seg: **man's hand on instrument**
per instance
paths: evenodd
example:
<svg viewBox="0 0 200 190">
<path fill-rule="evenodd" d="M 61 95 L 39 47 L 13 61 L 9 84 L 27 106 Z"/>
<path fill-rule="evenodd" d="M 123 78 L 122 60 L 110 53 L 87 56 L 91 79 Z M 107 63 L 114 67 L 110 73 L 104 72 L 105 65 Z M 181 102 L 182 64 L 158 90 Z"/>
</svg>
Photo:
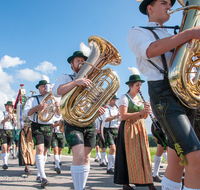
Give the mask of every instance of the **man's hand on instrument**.
<svg viewBox="0 0 200 190">
<path fill-rule="evenodd" d="M 81 79 L 76 79 L 75 82 L 77 86 L 89 86 L 92 82 L 92 81 L 86 78 L 79 78 Z"/>
<path fill-rule="evenodd" d="M 99 111 L 99 115 L 103 115 L 105 112 L 105 108 L 104 107 L 100 107 L 98 111 Z"/>
<path fill-rule="evenodd" d="M 47 105 L 46 103 L 42 102 L 38 105 L 38 110 L 42 110 L 46 109 Z"/>
</svg>

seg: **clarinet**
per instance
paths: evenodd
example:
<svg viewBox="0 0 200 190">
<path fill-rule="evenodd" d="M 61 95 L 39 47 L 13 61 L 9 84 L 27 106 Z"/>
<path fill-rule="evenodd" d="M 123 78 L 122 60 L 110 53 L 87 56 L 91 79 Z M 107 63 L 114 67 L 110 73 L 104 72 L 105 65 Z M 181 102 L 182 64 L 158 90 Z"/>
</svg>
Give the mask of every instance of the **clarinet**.
<svg viewBox="0 0 200 190">
<path fill-rule="evenodd" d="M 157 124 L 155 118 L 151 115 L 153 114 L 149 114 L 150 117 L 156 130 L 159 130 L 160 128 Z M 147 106 L 146 102 L 140 90 L 139 93 L 143 101 L 145 106 Z"/>
</svg>

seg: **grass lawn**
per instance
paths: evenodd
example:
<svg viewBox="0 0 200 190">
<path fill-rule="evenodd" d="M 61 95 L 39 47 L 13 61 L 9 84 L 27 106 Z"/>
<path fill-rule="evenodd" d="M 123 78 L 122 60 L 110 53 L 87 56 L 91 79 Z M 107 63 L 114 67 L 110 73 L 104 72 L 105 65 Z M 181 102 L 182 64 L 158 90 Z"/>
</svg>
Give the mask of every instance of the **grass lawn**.
<svg viewBox="0 0 200 190">
<path fill-rule="evenodd" d="M 154 156 L 156 152 L 156 147 L 150 147 L 151 161 L 154 162 Z M 68 147 L 65 147 L 62 151 L 62 155 L 68 155 L 72 155 L 72 152 L 69 153 L 71 154 L 68 154 Z M 91 156 L 91 158 L 95 158 L 96 154 L 96 150 L 94 149 L 92 149 Z M 162 162 L 163 163 L 167 163 L 163 157 Z M 109 149 L 106 150 L 107 154 L 109 153 Z M 50 153 L 53 154 L 53 150 L 50 150 Z"/>
</svg>

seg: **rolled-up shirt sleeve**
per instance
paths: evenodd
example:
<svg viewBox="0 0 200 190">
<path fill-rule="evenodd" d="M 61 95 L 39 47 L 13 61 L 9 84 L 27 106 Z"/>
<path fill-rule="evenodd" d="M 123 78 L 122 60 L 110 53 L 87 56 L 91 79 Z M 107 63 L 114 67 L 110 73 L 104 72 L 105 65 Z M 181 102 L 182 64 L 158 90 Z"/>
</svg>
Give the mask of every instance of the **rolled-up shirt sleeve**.
<svg viewBox="0 0 200 190">
<path fill-rule="evenodd" d="M 156 40 L 152 40 L 151 34 L 147 35 L 145 31 L 140 29 L 140 27 L 133 27 L 135 28 L 131 28 L 129 31 L 127 38 L 128 45 L 131 50 L 136 56 L 141 58 L 148 59 L 147 54 L 146 55 L 147 50 L 151 43 L 152 43 Z"/>
<path fill-rule="evenodd" d="M 35 107 L 35 105 L 33 105 L 34 98 L 32 97 L 28 99 L 26 103 L 24 108 L 23 115 L 26 117 L 28 117 L 28 113 L 31 108 Z"/>
<path fill-rule="evenodd" d="M 59 95 L 57 92 L 58 89 L 60 85 L 66 84 L 67 83 L 71 81 L 72 81 L 70 77 L 67 75 L 64 74 L 60 75 L 58 79 L 56 81 L 54 86 L 52 90 L 52 94 L 56 97 L 60 97 L 63 95 Z"/>
<path fill-rule="evenodd" d="M 0 112 L 0 124 L 3 124 L 1 123 L 2 121 L 3 120 L 5 119 L 4 116 L 3 112 Z"/>
</svg>

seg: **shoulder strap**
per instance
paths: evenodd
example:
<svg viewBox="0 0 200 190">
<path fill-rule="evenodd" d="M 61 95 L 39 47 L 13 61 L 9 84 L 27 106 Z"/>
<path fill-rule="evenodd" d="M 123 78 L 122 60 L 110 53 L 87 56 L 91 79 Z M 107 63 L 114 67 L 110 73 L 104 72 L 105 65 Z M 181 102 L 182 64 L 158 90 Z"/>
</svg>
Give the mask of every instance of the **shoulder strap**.
<svg viewBox="0 0 200 190">
<path fill-rule="evenodd" d="M 160 73 L 164 74 L 167 78 L 168 74 L 168 69 L 166 59 L 165 54 L 162 54 L 161 57 L 164 70 L 162 69 L 153 62 L 150 60 L 148 60 L 150 63 L 160 71 Z M 140 27 L 143 28 L 150 30 L 153 34 L 156 39 L 156 40 L 160 39 L 156 33 L 154 32 L 156 31 L 152 31 L 157 27 Z M 159 28 L 161 28 L 160 26 Z"/>
<path fill-rule="evenodd" d="M 34 115 L 34 122 L 35 120 L 38 124 L 38 117 L 37 113 L 39 112 L 35 112 Z M 40 104 L 38 96 L 33 96 L 31 97 L 35 97 L 37 101 L 38 105 Z M 35 119 L 35 117 L 36 117 L 36 118 Z"/>
<path fill-rule="evenodd" d="M 5 118 L 5 112 L 3 112 L 4 116 L 4 120 Z M 4 126 L 5 122 L 3 125 L 3 130 L 4 128 Z"/>
</svg>

